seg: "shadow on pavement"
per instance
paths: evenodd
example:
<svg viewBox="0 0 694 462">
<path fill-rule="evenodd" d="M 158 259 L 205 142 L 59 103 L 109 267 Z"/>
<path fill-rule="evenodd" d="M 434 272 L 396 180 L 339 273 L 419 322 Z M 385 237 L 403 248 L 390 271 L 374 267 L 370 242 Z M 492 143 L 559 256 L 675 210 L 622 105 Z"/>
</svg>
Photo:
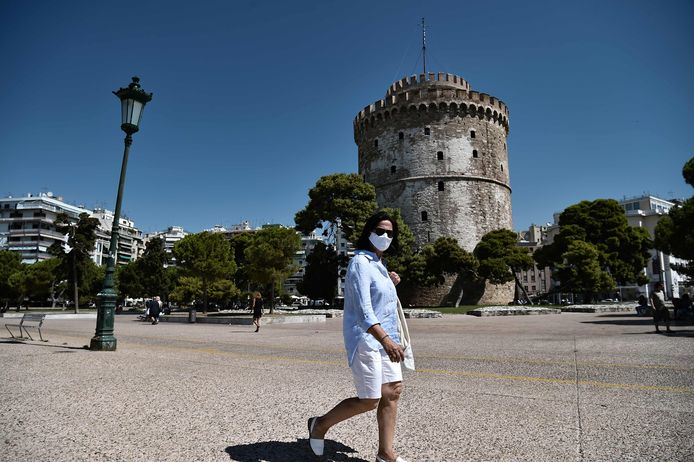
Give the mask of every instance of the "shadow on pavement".
<svg viewBox="0 0 694 462">
<path fill-rule="evenodd" d="M 268 441 L 227 447 L 225 451 L 234 462 L 286 462 L 309 461 L 360 462 L 370 462 L 362 458 L 349 456 L 357 451 L 341 443 L 325 439 L 325 455 L 321 457 L 316 457 L 309 448 L 307 439 L 299 439 L 295 442 Z"/>
<path fill-rule="evenodd" d="M 89 350 L 89 346 L 85 345 L 81 347 L 62 345 L 51 344 L 45 343 L 41 343 L 37 341 L 14 339 L 0 339 L 0 344 L 20 344 L 34 346 L 43 347 L 64 349 L 75 350 Z"/>
<path fill-rule="evenodd" d="M 659 333 L 655 332 L 655 330 L 639 333 L 624 333 L 624 335 L 660 335 L 670 337 L 694 338 L 694 330 L 677 328 L 676 326 L 673 326 L 673 332 L 669 334 L 665 332 L 665 330 L 661 325 L 661 332 Z"/>
</svg>

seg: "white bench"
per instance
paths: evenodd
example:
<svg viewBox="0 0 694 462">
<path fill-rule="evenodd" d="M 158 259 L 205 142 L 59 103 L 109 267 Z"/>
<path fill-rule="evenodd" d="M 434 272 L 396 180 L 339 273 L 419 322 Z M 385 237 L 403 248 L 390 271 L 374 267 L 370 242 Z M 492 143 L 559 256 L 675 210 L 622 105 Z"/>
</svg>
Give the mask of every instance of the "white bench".
<svg viewBox="0 0 694 462">
<path fill-rule="evenodd" d="M 42 336 L 41 329 L 42 324 L 46 316 L 45 314 L 33 313 L 27 313 L 23 315 L 23 316 L 19 324 L 5 324 L 6 329 L 10 332 L 12 338 L 18 338 L 22 339 L 25 338 L 22 334 L 23 330 L 27 334 L 28 338 L 33 341 L 34 340 L 29 333 L 28 328 L 34 328 L 38 330 L 41 341 L 47 342 L 47 340 L 44 340 Z M 10 330 L 9 326 L 18 327 L 19 329 L 19 337 L 15 336 L 11 330 Z"/>
</svg>

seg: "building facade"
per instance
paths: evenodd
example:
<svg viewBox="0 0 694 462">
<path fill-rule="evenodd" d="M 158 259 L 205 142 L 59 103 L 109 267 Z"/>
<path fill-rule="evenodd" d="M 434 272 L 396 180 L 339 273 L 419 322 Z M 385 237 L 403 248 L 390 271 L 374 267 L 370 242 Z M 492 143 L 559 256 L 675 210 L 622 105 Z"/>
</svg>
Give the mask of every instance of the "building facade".
<svg viewBox="0 0 694 462">
<path fill-rule="evenodd" d="M 189 234 L 182 227 L 176 226 L 170 226 L 164 231 L 145 234 L 144 240 L 145 246 L 150 240 L 158 238 L 162 240 L 166 252 L 168 256 L 168 262 L 165 266 L 176 266 L 176 260 L 173 254 L 173 248 L 175 244 Z"/>
<path fill-rule="evenodd" d="M 646 229 L 653 240 L 656 226 L 660 218 L 667 215 L 671 208 L 675 207 L 676 203 L 649 195 L 626 198 L 618 202 L 624 209 L 628 223 L 632 226 Z M 671 264 L 685 264 L 685 261 L 664 253 L 655 249 L 650 249 L 651 260 L 645 271 L 650 281 L 650 286 L 641 286 L 638 290 L 642 293 L 648 294 L 654 282 L 663 282 L 667 298 L 679 297 L 685 290 L 684 282 L 686 278 L 671 268 Z"/>
<path fill-rule="evenodd" d="M 144 237 L 141 231 L 137 229 L 133 221 L 126 217 L 121 216 L 119 220 L 119 234 L 118 249 L 116 263 L 123 265 L 127 264 L 135 260 L 141 256 L 145 249 Z M 97 239 L 93 256 L 95 263 L 99 265 L 106 264 L 109 253 L 111 234 L 114 216 L 114 212 L 100 208 L 96 208 L 90 215 L 99 220 L 99 227 L 97 230 Z"/>
<path fill-rule="evenodd" d="M 417 245 L 421 246 L 442 237 L 454 237 L 466 251 L 472 251 L 485 233 L 498 229 L 512 229 L 511 194 L 507 142 L 509 128 L 508 109 L 504 103 L 495 97 L 472 90 L 462 77 L 441 73 L 430 73 L 399 80 L 389 87 L 384 98 L 364 108 L 354 119 L 354 138 L 358 148 L 359 172 L 365 180 L 375 186 L 378 204 L 400 208 L 403 219 L 414 233 Z M 513 299 L 512 286 L 498 286 L 485 291 L 486 303 L 505 303 Z"/>
<path fill-rule="evenodd" d="M 81 213 L 86 213 L 91 215 L 91 211 L 85 208 L 65 203 L 61 197 L 49 192 L 37 195 L 29 194 L 25 196 L 0 198 L 0 250 L 9 250 L 21 254 L 23 263 L 31 264 L 53 257 L 48 252 L 48 248 L 56 242 L 61 243 L 66 242 L 66 237 L 55 229 L 54 222 L 59 214 L 64 213 L 72 220 L 76 222 Z"/>
<path fill-rule="evenodd" d="M 529 297 L 536 297 L 544 295 L 551 291 L 554 287 L 552 280 L 552 273 L 549 267 L 539 268 L 535 262 L 532 269 L 517 272 L 516 275 Z M 546 238 L 548 227 L 532 224 L 527 231 L 518 232 L 518 245 L 526 249 L 531 255 L 538 249 L 542 247 Z"/>
<path fill-rule="evenodd" d="M 25 196 L 0 198 L 0 250 L 10 250 L 21 254 L 23 262 L 29 264 L 52 258 L 47 249 L 56 242 L 63 244 L 67 242 L 67 237 L 56 231 L 54 223 L 59 214 L 65 213 L 72 222 L 77 222 L 80 214 L 84 213 L 99 220 L 99 226 L 96 231 L 97 236 L 94 249 L 91 253 L 92 260 L 98 265 L 105 264 L 109 250 L 113 213 L 104 209 L 90 210 L 84 207 L 68 204 L 60 197 L 49 192 L 36 195 L 29 194 Z M 138 258 L 144 250 L 142 234 L 135 226 L 134 222 L 126 218 L 120 218 L 118 264 L 125 264 Z"/>
</svg>

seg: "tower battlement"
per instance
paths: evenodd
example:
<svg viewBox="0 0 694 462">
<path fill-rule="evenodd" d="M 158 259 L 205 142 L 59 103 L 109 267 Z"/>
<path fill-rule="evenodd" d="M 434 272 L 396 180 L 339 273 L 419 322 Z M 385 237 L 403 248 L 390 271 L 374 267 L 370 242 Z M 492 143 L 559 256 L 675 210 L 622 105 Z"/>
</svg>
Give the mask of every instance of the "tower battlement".
<svg viewBox="0 0 694 462">
<path fill-rule="evenodd" d="M 383 121 L 396 117 L 400 114 L 418 112 L 447 114 L 452 117 L 476 117 L 487 120 L 500 125 L 508 132 L 509 128 L 509 111 L 507 106 L 499 99 L 484 93 L 471 90 L 469 83 L 459 76 L 446 73 L 429 73 L 404 78 L 392 84 L 387 90 L 386 97 L 363 108 L 354 119 L 355 140 L 358 135 Z"/>
</svg>

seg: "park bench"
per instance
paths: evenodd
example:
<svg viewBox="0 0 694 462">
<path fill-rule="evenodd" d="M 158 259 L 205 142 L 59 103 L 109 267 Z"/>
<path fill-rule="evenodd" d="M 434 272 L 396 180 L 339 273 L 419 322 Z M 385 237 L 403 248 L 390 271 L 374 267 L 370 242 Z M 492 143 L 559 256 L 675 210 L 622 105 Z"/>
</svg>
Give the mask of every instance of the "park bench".
<svg viewBox="0 0 694 462">
<path fill-rule="evenodd" d="M 10 332 L 12 338 L 24 338 L 22 334 L 22 330 L 26 333 L 29 339 L 33 341 L 33 339 L 29 333 L 28 328 L 34 328 L 38 330 L 41 341 L 47 342 L 47 340 L 44 340 L 42 336 L 41 329 L 42 324 L 46 316 L 45 314 L 33 313 L 27 313 L 23 315 L 23 316 L 19 324 L 5 324 L 6 329 Z M 17 337 L 13 334 L 8 326 L 19 327 L 19 336 Z"/>
</svg>

